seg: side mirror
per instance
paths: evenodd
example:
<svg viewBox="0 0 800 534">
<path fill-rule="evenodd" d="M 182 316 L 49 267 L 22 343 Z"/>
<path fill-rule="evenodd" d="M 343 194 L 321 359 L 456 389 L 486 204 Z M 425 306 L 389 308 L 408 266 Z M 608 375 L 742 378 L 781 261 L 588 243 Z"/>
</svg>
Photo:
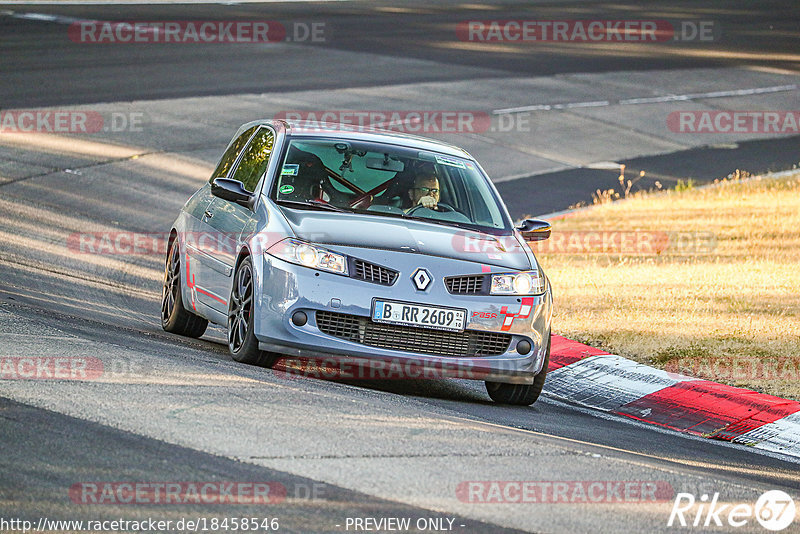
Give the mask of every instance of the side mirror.
<svg viewBox="0 0 800 534">
<path fill-rule="evenodd" d="M 539 219 L 525 219 L 517 229 L 526 241 L 542 241 L 548 239 L 551 234 L 551 225 L 549 222 Z"/>
<path fill-rule="evenodd" d="M 255 195 L 247 191 L 241 182 L 236 180 L 219 177 L 212 180 L 211 191 L 214 196 L 236 203 L 249 208 L 252 200 Z"/>
</svg>

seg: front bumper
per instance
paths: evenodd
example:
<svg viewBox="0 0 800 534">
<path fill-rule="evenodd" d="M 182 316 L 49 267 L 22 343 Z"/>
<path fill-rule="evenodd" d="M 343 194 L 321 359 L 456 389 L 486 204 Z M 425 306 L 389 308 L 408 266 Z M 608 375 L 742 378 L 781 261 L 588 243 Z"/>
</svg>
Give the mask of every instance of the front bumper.
<svg viewBox="0 0 800 534">
<path fill-rule="evenodd" d="M 340 250 L 337 251 L 363 258 L 367 253 L 369 261 L 390 266 L 401 273 L 391 287 L 295 265 L 268 255 L 260 262 L 256 295 L 255 334 L 261 349 L 302 358 L 322 360 L 331 365 L 357 370 L 363 378 L 364 360 L 369 360 L 368 377 L 387 377 L 379 371 L 393 369 L 401 376 L 411 378 L 451 377 L 530 385 L 541 370 L 548 346 L 552 305 L 549 283 L 543 295 L 528 297 L 449 294 L 443 282 L 444 277 L 481 273 L 488 266 L 457 260 L 388 251 Z M 398 329 L 390 329 L 395 340 L 392 348 L 386 348 L 385 326 L 369 320 L 374 298 L 467 309 L 466 331 L 471 339 L 495 338 L 489 334 L 496 333 L 509 340 L 506 349 L 492 354 L 468 356 L 475 343 L 463 354 L 453 353 L 451 341 L 457 336 L 436 331 L 408 332 L 415 337 L 410 350 L 397 346 Z M 358 321 L 357 332 L 346 336 L 317 319 L 346 316 L 348 321 Z M 416 290 L 411 281 L 411 275 L 418 267 L 425 267 L 435 279 L 424 292 Z M 292 315 L 300 311 L 305 313 L 308 322 L 299 327 L 292 322 Z M 532 348 L 522 355 L 516 348 L 520 341 L 527 341 Z M 494 272 L 506 272 L 499 267 L 489 267 Z M 451 352 L 445 355 L 426 352 Z"/>
</svg>

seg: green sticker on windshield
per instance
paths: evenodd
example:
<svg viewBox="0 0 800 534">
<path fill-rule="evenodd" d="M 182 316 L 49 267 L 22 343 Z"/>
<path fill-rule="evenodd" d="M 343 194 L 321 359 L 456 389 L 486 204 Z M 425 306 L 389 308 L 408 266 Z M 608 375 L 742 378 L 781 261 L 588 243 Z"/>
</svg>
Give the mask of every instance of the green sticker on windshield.
<svg viewBox="0 0 800 534">
<path fill-rule="evenodd" d="M 466 168 L 463 162 L 457 159 L 444 156 L 437 155 L 435 158 L 437 163 L 440 164 L 447 165 L 455 167 L 462 169 Z"/>
<path fill-rule="evenodd" d="M 292 185 L 286 184 L 279 187 L 279 193 L 284 194 L 290 194 L 294 191 L 294 187 Z"/>
<path fill-rule="evenodd" d="M 297 176 L 299 169 L 299 164 L 285 164 L 282 169 L 281 176 Z"/>
</svg>

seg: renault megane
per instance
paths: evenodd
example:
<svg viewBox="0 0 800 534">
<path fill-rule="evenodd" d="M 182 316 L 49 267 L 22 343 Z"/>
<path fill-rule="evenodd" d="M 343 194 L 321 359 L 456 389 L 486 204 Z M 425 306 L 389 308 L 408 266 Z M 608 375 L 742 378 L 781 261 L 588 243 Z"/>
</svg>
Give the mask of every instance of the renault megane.
<svg viewBox="0 0 800 534">
<path fill-rule="evenodd" d="M 490 397 L 500 403 L 530 405 L 540 396 L 549 361 L 552 300 L 550 284 L 526 241 L 548 238 L 551 226 L 545 221 L 529 219 L 515 227 L 495 188 L 477 161 L 462 149 L 433 140 L 375 129 L 262 119 L 242 126 L 232 139 L 209 180 L 182 208 L 171 230 L 166 261 L 161 318 L 165 331 L 196 337 L 203 335 L 209 321 L 226 327 L 230 352 L 236 361 L 270 367 L 282 356 L 355 358 L 370 360 L 411 361 L 448 370 L 444 375 L 483 379 Z"/>
</svg>

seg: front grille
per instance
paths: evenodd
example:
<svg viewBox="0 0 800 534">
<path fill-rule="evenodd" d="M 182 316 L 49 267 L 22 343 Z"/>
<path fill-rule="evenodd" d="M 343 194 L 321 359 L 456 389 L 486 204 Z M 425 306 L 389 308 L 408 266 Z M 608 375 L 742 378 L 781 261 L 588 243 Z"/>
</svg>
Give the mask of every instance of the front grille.
<svg viewBox="0 0 800 534">
<path fill-rule="evenodd" d="M 507 351 L 511 341 L 511 335 L 506 334 L 469 330 L 458 332 L 443 331 L 407 326 L 382 324 L 373 322 L 366 317 L 323 311 L 316 311 L 317 325 L 321 332 L 336 337 L 374 347 L 424 354 L 459 357 L 469 357 L 499 355 Z"/>
<path fill-rule="evenodd" d="M 445 283 L 448 290 L 451 294 L 483 294 L 484 280 L 486 279 L 486 275 L 469 275 L 467 276 L 459 276 L 449 277 L 445 279 Z"/>
<path fill-rule="evenodd" d="M 385 267 L 358 259 L 353 259 L 353 277 L 359 279 L 374 283 L 385 285 L 392 285 L 398 276 L 398 272 Z"/>
</svg>

